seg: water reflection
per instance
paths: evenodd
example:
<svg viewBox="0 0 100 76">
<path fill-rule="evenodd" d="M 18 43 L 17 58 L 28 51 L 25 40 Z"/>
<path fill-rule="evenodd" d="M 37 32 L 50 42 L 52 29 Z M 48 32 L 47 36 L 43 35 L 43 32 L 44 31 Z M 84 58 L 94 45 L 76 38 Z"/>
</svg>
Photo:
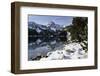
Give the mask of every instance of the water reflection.
<svg viewBox="0 0 100 76">
<path fill-rule="evenodd" d="M 59 50 L 63 50 L 64 46 L 67 42 L 67 37 L 30 37 L 29 35 L 28 42 L 29 40 L 28 45 L 28 58 L 29 62 L 31 60 L 40 60 L 41 57 L 46 57 L 48 52 Z"/>
</svg>

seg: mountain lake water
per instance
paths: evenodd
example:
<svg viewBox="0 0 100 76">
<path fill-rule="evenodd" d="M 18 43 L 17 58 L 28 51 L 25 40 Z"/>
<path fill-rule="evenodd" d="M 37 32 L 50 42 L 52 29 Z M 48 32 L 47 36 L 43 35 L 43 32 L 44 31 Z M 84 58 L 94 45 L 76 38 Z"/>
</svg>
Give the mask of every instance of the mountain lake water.
<svg viewBox="0 0 100 76">
<path fill-rule="evenodd" d="M 47 53 L 52 51 L 61 50 L 65 47 L 63 46 L 68 42 L 66 41 L 67 39 L 62 37 L 61 39 L 61 37 L 57 38 L 49 37 L 51 38 L 47 38 L 39 37 L 41 38 L 35 37 L 29 37 L 28 51 L 28 58 L 29 62 L 31 60 L 37 60 L 41 59 L 36 57 L 46 57 Z"/>
</svg>

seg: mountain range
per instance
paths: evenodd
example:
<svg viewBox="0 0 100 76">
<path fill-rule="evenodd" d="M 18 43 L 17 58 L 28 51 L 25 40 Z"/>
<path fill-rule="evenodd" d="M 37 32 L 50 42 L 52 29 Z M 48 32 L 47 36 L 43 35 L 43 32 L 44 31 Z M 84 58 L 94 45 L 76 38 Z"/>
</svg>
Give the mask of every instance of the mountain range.
<svg viewBox="0 0 100 76">
<path fill-rule="evenodd" d="M 28 32 L 29 36 L 43 36 L 41 37 L 46 36 L 44 37 L 49 36 L 47 37 L 51 36 L 50 37 L 54 36 L 58 36 L 62 34 L 63 35 L 64 34 L 65 36 L 65 32 L 63 31 L 64 27 L 61 25 L 55 23 L 55 22 L 52 21 L 50 22 L 46 25 L 39 24 L 35 22 L 28 22 L 28 30 L 29 34 Z M 67 34 L 67 33 L 66 32 L 66 34 Z"/>
</svg>

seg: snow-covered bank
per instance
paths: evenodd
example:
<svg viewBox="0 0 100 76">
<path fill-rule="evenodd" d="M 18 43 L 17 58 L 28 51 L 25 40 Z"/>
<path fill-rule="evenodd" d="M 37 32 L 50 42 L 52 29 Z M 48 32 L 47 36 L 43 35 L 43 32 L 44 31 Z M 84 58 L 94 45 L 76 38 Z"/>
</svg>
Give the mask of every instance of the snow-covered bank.
<svg viewBox="0 0 100 76">
<path fill-rule="evenodd" d="M 82 46 L 78 43 L 69 43 L 71 44 L 66 44 L 64 48 L 61 50 L 52 51 L 47 53 L 47 57 L 43 57 L 39 60 L 58 60 L 71 59 L 80 59 L 87 58 L 87 52 L 86 54 L 85 50 L 83 50 Z"/>
</svg>

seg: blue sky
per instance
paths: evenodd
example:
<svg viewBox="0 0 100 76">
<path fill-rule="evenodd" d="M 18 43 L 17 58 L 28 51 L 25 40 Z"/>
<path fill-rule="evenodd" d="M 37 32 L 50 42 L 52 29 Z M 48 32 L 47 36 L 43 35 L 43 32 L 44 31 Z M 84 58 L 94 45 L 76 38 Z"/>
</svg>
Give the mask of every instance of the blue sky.
<svg viewBox="0 0 100 76">
<path fill-rule="evenodd" d="M 56 24 L 65 25 L 70 25 L 72 22 L 73 17 L 71 16 L 54 16 L 40 15 L 29 15 L 28 17 L 28 21 L 31 22 L 33 21 L 39 24 L 41 24 L 45 25 L 52 21 L 56 23 Z"/>
</svg>

